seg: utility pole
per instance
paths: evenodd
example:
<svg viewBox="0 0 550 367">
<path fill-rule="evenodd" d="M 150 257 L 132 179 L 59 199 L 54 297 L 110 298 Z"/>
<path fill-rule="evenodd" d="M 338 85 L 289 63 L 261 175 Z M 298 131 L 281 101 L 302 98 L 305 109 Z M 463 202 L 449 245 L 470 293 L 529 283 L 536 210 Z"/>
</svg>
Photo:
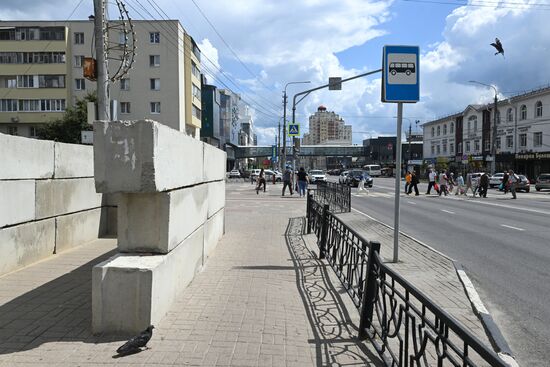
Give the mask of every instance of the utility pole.
<svg viewBox="0 0 550 367">
<path fill-rule="evenodd" d="M 94 23 L 94 30 L 96 51 L 97 71 L 97 93 L 98 115 L 98 120 L 107 121 L 111 121 L 110 112 L 109 80 L 108 71 L 108 61 L 106 55 L 106 46 L 108 43 L 107 37 L 108 37 L 106 29 L 107 28 L 105 0 L 94 0 L 94 12 L 95 16 Z"/>
<path fill-rule="evenodd" d="M 497 102 L 498 104 L 497 96 L 497 92 L 495 87 L 494 106 L 494 113 L 492 137 L 491 153 L 492 157 L 491 166 L 491 175 L 495 174 L 496 168 L 496 147 L 497 125 Z"/>
<path fill-rule="evenodd" d="M 278 166 L 277 164 L 279 171 L 281 171 L 282 173 L 281 166 L 281 151 L 280 147 L 281 129 L 281 122 L 279 118 L 278 127 L 278 133 L 277 142 L 278 162 L 277 160 Z"/>
<path fill-rule="evenodd" d="M 409 120 L 409 131 L 408 142 L 409 158 L 407 164 L 410 165 L 410 162 L 412 159 L 411 143 L 412 137 L 412 124 Z"/>
<path fill-rule="evenodd" d="M 286 87 L 287 85 L 288 87 L 288 82 L 285 88 L 283 96 L 283 141 L 282 162 L 282 169 L 286 170 L 286 120 L 287 100 Z"/>
</svg>

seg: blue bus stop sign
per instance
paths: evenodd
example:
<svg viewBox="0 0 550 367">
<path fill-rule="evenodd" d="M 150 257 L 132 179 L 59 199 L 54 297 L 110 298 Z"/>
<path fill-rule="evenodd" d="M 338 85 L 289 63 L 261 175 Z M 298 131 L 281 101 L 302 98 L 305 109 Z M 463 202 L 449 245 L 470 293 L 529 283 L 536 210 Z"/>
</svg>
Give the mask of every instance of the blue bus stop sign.
<svg viewBox="0 0 550 367">
<path fill-rule="evenodd" d="M 397 102 L 414 103 L 419 100 L 419 46 L 390 46 L 386 45 L 383 49 L 382 98 L 382 102 Z"/>
</svg>

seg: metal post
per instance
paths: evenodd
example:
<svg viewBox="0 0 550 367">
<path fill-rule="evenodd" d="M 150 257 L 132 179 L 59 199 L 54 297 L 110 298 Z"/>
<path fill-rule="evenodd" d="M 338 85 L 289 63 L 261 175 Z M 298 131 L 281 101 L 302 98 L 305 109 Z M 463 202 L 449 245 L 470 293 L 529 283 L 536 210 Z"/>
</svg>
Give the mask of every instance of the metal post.
<svg viewBox="0 0 550 367">
<path fill-rule="evenodd" d="M 401 145 L 402 143 L 401 139 L 402 127 L 403 107 L 403 103 L 399 102 L 398 105 L 397 121 L 396 150 L 396 156 L 395 163 L 396 167 L 395 182 L 394 226 L 394 247 L 393 262 L 398 262 L 399 227 L 400 205 L 400 195 L 401 191 L 400 187 L 401 183 L 401 175 L 402 149 Z"/>
<path fill-rule="evenodd" d="M 409 153 L 408 156 L 409 156 L 408 161 L 408 165 L 410 165 L 410 162 L 412 159 L 411 143 L 412 137 L 412 124 L 409 120 L 409 129 L 408 146 Z"/>
<path fill-rule="evenodd" d="M 284 91 L 283 98 L 283 142 L 282 163 L 283 167 L 281 168 L 286 169 L 286 139 L 287 141 L 286 134 L 286 111 L 287 101 L 286 86 Z"/>
<path fill-rule="evenodd" d="M 328 231 L 328 223 L 329 205 L 324 203 L 323 207 L 321 223 L 322 227 L 321 228 L 321 235 L 319 243 L 319 258 L 324 260 L 326 251 L 326 246 Z"/>
<path fill-rule="evenodd" d="M 311 234 L 312 227 L 311 218 L 312 214 L 311 211 L 312 210 L 311 207 L 313 199 L 313 194 L 312 194 L 310 189 L 308 189 L 307 192 L 307 200 L 306 204 L 307 210 L 306 217 L 307 215 L 307 234 Z"/>
<path fill-rule="evenodd" d="M 107 61 L 105 46 L 108 43 L 106 31 L 104 34 L 104 26 L 106 23 L 105 4 L 105 0 L 94 0 L 94 12 L 95 16 L 94 23 L 94 28 L 96 52 L 97 72 L 97 93 L 98 115 L 98 119 L 104 121 L 110 121 L 110 104 L 109 89 L 108 66 L 108 59 Z"/>
<path fill-rule="evenodd" d="M 376 299 L 377 288 L 375 266 L 375 253 L 379 254 L 380 246 L 380 242 L 370 242 L 368 250 L 368 258 L 366 274 L 366 280 L 364 283 L 363 290 L 362 305 L 360 315 L 359 338 L 364 340 L 367 335 L 367 331 L 370 327 L 372 322 L 372 316 Z"/>
<path fill-rule="evenodd" d="M 281 122 L 279 118 L 278 127 L 278 131 L 277 146 L 278 158 L 277 156 L 278 161 L 277 162 L 279 171 L 284 172 L 281 167 L 281 148 L 280 144 L 281 132 Z"/>
<path fill-rule="evenodd" d="M 498 104 L 497 96 L 497 92 L 495 88 L 494 107 L 494 112 L 492 138 L 492 142 L 491 153 L 492 157 L 491 166 L 491 174 L 494 174 L 496 170 L 496 147 L 497 125 L 497 102 Z"/>
</svg>

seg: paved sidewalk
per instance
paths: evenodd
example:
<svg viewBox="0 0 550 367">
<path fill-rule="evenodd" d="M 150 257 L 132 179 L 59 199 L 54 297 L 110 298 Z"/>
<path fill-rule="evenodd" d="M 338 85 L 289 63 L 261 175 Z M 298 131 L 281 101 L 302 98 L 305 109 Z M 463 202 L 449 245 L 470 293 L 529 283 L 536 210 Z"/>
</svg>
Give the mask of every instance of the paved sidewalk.
<svg viewBox="0 0 550 367">
<path fill-rule="evenodd" d="M 254 186 L 247 183 L 231 183 L 227 186 L 226 233 L 204 268 L 176 301 L 168 314 L 156 328 L 148 349 L 140 353 L 122 358 L 113 358 L 115 350 L 127 338 L 123 336 L 93 336 L 90 331 L 91 319 L 91 267 L 113 254 L 116 244 L 114 239 L 99 240 L 0 278 L 0 366 L 172 366 L 270 366 L 381 365 L 370 344 L 357 340 L 358 313 L 329 266 L 318 260 L 315 235 L 302 236 L 305 224 L 305 199 L 295 196 L 280 197 L 281 185 L 267 185 L 268 192 L 256 194 Z M 474 314 L 450 259 L 402 236 L 400 256 L 402 261 L 393 266 L 409 280 L 457 318 L 488 344 L 483 328 Z M 353 211 L 340 216 L 368 239 L 381 241 L 383 258 L 390 259 L 392 255 L 392 230 Z"/>
</svg>

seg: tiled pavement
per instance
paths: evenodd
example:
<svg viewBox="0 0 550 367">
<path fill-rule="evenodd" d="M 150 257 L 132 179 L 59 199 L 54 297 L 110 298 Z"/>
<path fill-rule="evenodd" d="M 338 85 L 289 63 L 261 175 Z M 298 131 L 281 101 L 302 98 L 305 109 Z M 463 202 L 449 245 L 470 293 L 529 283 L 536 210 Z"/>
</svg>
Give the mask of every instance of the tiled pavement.
<svg viewBox="0 0 550 367">
<path fill-rule="evenodd" d="M 257 195 L 249 184 L 233 183 L 227 185 L 226 233 L 203 270 L 177 299 L 171 310 L 156 328 L 148 349 L 140 353 L 122 358 L 113 358 L 114 352 L 125 338 L 121 336 L 94 336 L 90 334 L 91 267 L 111 255 L 116 243 L 111 239 L 99 240 L 0 278 L 0 366 L 91 366 L 95 365 L 146 366 L 281 366 L 378 365 L 377 357 L 368 344 L 357 340 L 358 314 L 330 269 L 315 258 L 314 237 L 299 235 L 305 212 L 305 199 L 296 196 L 280 198 L 280 186 L 268 186 L 268 192 Z M 469 327 L 481 330 L 481 326 L 471 315 L 462 288 L 451 279 L 454 272 L 449 262 L 434 267 L 433 263 L 445 260 L 411 242 L 402 246 L 401 272 L 428 294 L 437 298 L 447 310 L 465 319 Z M 366 222 L 352 213 L 349 217 L 350 224 L 371 234 L 376 232 L 383 246 L 382 255 L 388 257 L 383 247 L 388 235 L 383 229 L 361 228 Z M 438 279 L 444 280 L 439 286 L 433 282 Z M 436 273 L 426 274 L 431 268 Z"/>
</svg>

